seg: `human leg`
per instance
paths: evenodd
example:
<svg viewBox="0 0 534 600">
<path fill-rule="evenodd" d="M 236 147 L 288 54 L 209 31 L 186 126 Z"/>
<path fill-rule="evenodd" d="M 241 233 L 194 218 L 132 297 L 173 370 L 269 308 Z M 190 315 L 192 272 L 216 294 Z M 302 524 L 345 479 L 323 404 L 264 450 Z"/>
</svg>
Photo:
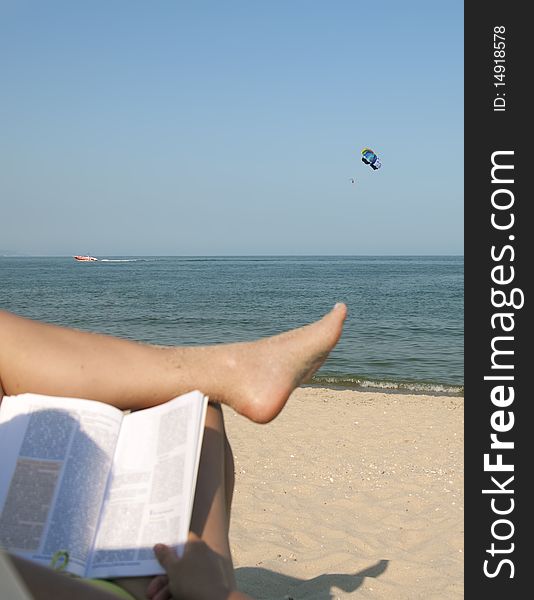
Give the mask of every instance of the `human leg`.
<svg viewBox="0 0 534 600">
<path fill-rule="evenodd" d="M 224 572 L 225 588 L 235 589 L 235 581 L 228 537 L 230 521 L 230 509 L 234 478 L 232 453 L 225 431 L 221 405 L 209 403 L 207 413 L 191 522 L 191 528 L 209 547 L 217 557 L 219 572 Z M 79 600 L 117 600 L 117 597 L 78 578 L 73 578 L 19 558 L 12 556 L 12 562 L 30 591 L 37 600 L 58 600 L 75 598 Z M 112 580 L 138 600 L 146 599 L 149 585 L 153 594 L 163 591 L 168 585 L 167 576 L 156 577 L 120 578 Z"/>
<path fill-rule="evenodd" d="M 233 567 L 228 536 L 230 524 L 230 515 L 234 484 L 234 467 L 232 451 L 226 433 L 221 405 L 210 403 L 208 407 L 205 430 L 191 522 L 191 530 L 204 541 L 216 552 L 228 561 L 228 576 L 233 582 Z"/>
<path fill-rule="evenodd" d="M 221 405 L 209 403 L 206 418 L 206 422 L 199 466 L 190 528 L 212 551 L 218 562 L 218 571 L 223 573 L 226 589 L 235 589 L 235 579 L 228 535 L 230 523 L 230 509 L 234 482 L 233 459 L 231 449 L 226 435 Z M 139 599 L 144 598 L 148 588 L 150 597 L 168 588 L 168 580 L 165 575 L 154 578 L 127 578 L 113 580 Z"/>
<path fill-rule="evenodd" d="M 9 556 L 10 560 L 34 600 L 118 600 L 117 596 L 103 589 L 94 586 L 79 578 L 74 578 L 42 566 L 14 556 Z"/>
<path fill-rule="evenodd" d="M 188 391 L 199 389 L 213 400 L 226 404 L 252 420 L 263 423 L 270 421 L 280 412 L 292 391 L 316 371 L 339 339 L 346 313 L 346 306 L 339 304 L 319 321 L 281 334 L 255 341 L 199 347 L 161 347 L 42 323 L 0 311 L 0 392 L 11 395 L 30 392 L 61 396 L 73 396 L 106 402 L 119 408 L 135 410 L 159 404 Z"/>
</svg>

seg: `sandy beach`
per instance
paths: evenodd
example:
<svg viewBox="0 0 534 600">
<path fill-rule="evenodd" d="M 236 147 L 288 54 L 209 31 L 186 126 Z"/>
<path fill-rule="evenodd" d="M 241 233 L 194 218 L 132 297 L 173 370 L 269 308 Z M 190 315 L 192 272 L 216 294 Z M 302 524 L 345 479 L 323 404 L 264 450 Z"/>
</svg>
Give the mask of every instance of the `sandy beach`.
<svg viewBox="0 0 534 600">
<path fill-rule="evenodd" d="M 260 427 L 225 409 L 226 427 L 235 457 L 236 482 L 230 535 L 239 588 L 259 599 L 307 599 L 322 600 L 344 598 L 412 600 L 451 600 L 463 598 L 463 397 L 388 394 L 304 387 L 295 391 L 283 412 L 271 423 Z"/>
</svg>

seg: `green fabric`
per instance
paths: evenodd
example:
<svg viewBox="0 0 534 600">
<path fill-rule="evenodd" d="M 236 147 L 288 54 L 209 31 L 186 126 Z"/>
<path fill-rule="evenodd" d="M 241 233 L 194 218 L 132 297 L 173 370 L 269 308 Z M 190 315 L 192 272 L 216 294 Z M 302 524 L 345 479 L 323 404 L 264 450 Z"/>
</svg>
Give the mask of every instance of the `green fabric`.
<svg viewBox="0 0 534 600">
<path fill-rule="evenodd" d="M 126 600 L 136 600 L 136 598 L 117 584 L 111 581 L 100 579 L 89 579 L 81 578 L 86 582 L 102 589 L 106 590 L 119 598 Z M 53 554 L 50 565 L 53 570 L 63 573 L 69 576 L 78 577 L 69 573 L 65 570 L 69 562 L 69 552 L 65 550 L 59 550 Z"/>
<path fill-rule="evenodd" d="M 117 596 L 118 598 L 122 598 L 126 600 L 136 600 L 135 597 L 118 585 L 111 581 L 100 579 L 84 579 L 86 582 L 110 592 Z"/>
</svg>

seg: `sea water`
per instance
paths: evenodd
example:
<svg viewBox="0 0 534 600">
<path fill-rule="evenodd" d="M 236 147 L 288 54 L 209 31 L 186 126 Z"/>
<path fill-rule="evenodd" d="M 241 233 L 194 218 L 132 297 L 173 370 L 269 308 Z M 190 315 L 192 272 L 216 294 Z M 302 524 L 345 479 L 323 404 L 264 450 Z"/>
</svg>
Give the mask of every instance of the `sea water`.
<svg viewBox="0 0 534 600">
<path fill-rule="evenodd" d="M 262 257 L 108 257 L 97 262 L 77 262 L 71 257 L 0 257 L 0 308 L 35 319 L 162 345 L 200 345 L 249 340 L 278 333 L 317 320 L 339 300 L 348 305 L 348 315 L 341 340 L 313 379 L 314 383 L 332 386 L 412 392 L 463 394 L 463 256 L 411 256 L 407 257 L 361 256 Z"/>
</svg>

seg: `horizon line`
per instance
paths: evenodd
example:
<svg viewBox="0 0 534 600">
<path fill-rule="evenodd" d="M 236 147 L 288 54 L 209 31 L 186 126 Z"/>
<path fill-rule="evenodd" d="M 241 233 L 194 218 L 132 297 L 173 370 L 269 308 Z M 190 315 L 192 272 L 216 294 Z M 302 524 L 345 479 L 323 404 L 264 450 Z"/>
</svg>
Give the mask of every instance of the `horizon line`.
<svg viewBox="0 0 534 600">
<path fill-rule="evenodd" d="M 247 257 L 278 257 L 282 258 L 289 257 L 423 257 L 443 257 L 447 256 L 464 257 L 464 253 L 389 253 L 385 254 L 367 253 L 356 254 L 352 253 L 334 254 L 318 254 L 314 253 L 298 254 L 275 254 L 264 253 L 260 254 L 110 254 L 105 256 L 118 257 L 142 257 L 165 258 L 224 258 Z M 7 254 L 0 254 L 0 258 L 72 258 L 76 255 L 64 254 Z"/>
</svg>

